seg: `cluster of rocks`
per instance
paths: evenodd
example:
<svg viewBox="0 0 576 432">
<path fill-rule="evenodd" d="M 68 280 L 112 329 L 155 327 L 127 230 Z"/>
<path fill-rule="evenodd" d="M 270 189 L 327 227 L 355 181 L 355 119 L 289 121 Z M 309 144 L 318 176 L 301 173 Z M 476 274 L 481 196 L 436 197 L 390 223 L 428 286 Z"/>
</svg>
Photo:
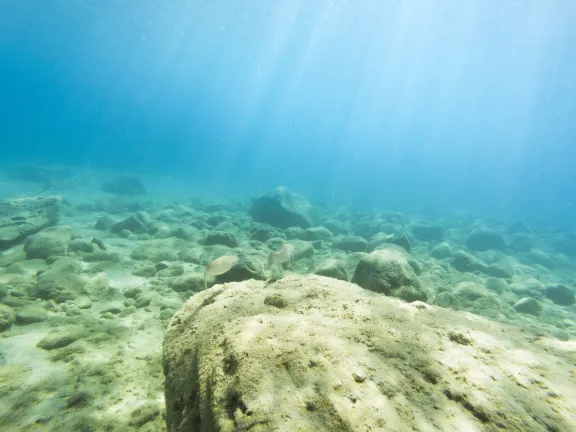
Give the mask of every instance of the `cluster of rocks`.
<svg viewBox="0 0 576 432">
<path fill-rule="evenodd" d="M 567 248 L 559 248 L 567 234 L 544 231 L 538 235 L 521 223 L 506 226 L 490 225 L 471 220 L 428 221 L 393 212 L 335 212 L 313 207 L 305 198 L 285 188 L 278 188 L 255 197 L 249 205 L 234 203 L 156 203 L 145 197 L 146 191 L 136 177 L 116 176 L 104 182 L 101 189 L 108 193 L 97 200 L 70 205 L 60 196 L 33 197 L 0 202 L 0 329 L 7 337 L 38 322 L 56 326 L 63 318 L 104 322 L 129 319 L 138 314 L 153 316 L 160 326 L 166 325 L 185 299 L 204 290 L 204 267 L 221 255 L 236 255 L 239 261 L 230 271 L 215 277 L 214 284 L 226 284 L 254 280 L 266 287 L 271 286 L 267 266 L 269 251 L 278 251 L 287 241 L 295 247 L 292 259 L 283 265 L 288 272 L 330 278 L 332 288 L 344 287 L 334 281 L 350 282 L 368 291 L 417 305 L 423 302 L 456 311 L 467 311 L 499 321 L 517 323 L 564 341 L 576 337 L 576 315 L 574 290 L 569 280 L 558 280 L 558 275 L 575 270 Z M 93 333 L 61 332 L 38 341 L 38 349 L 55 353 L 51 359 L 75 359 L 77 344 Z M 281 309 L 290 305 L 290 299 L 280 292 L 273 292 L 262 301 L 266 306 Z M 321 400 L 310 399 L 311 412 L 321 405 Z M 316 306 L 322 308 L 321 295 Z M 87 222 L 79 225 L 75 218 Z"/>
</svg>

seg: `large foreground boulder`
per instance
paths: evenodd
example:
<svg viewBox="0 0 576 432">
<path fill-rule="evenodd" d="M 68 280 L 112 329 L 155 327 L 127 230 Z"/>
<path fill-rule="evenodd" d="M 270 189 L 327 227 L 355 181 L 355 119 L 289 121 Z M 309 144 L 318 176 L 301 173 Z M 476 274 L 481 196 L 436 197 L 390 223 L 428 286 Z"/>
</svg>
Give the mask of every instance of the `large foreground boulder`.
<svg viewBox="0 0 576 432">
<path fill-rule="evenodd" d="M 262 194 L 253 200 L 250 210 L 250 214 L 255 221 L 265 223 L 280 228 L 296 227 L 307 228 L 313 226 L 312 206 L 304 197 L 291 191 L 284 187 L 279 187 Z"/>
<path fill-rule="evenodd" d="M 167 431 L 226 432 L 246 430 L 253 432 L 276 431 L 322 431 L 497 430 L 572 430 L 576 413 L 576 386 L 572 363 L 576 352 L 574 345 L 540 336 L 473 315 L 431 306 L 418 302 L 411 304 L 368 291 L 350 283 L 318 276 L 288 276 L 272 284 L 259 280 L 218 285 L 192 296 L 170 322 L 163 345 Z"/>
<path fill-rule="evenodd" d="M 35 197 L 30 197 L 0 201 L 0 251 L 7 249 L 15 245 L 20 243 L 30 235 L 38 232 L 47 227 L 55 225 L 58 221 L 61 205 L 63 201 L 62 197 L 58 196 L 39 196 Z"/>
</svg>

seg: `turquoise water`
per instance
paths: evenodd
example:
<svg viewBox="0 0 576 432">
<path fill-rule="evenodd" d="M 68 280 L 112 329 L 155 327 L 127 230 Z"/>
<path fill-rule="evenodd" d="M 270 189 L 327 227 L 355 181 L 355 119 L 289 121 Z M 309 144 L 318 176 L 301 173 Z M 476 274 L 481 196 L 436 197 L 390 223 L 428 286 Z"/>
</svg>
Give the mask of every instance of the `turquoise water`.
<svg viewBox="0 0 576 432">
<path fill-rule="evenodd" d="M 303 431 L 495 430 L 568 431 L 576 422 L 576 3 L 568 1 L 241 0 L 1 0 L 0 7 L 0 431 L 132 432 Z"/>
<path fill-rule="evenodd" d="M 315 1 L 245 2 L 219 1 L 141 1 L 137 6 L 125 1 L 4 1 L 0 6 L 0 70 L 2 162 L 29 162 L 82 165 L 91 157 L 93 167 L 176 175 L 209 185 L 228 195 L 244 195 L 283 184 L 319 202 L 369 209 L 456 211 L 468 209 L 481 216 L 573 224 L 574 216 L 574 156 L 576 71 L 576 6 L 569 2 L 546 1 L 480 2 Z"/>
</svg>

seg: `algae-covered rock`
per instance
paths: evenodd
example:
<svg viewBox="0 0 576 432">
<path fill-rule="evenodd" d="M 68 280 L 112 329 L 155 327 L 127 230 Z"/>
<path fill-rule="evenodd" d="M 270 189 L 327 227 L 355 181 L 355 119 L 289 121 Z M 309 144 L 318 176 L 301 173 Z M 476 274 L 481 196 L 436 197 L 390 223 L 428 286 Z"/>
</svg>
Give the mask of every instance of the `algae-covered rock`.
<svg viewBox="0 0 576 432">
<path fill-rule="evenodd" d="M 84 281 L 78 274 L 61 271 L 57 266 L 46 271 L 39 276 L 36 283 L 30 292 L 32 296 L 46 300 L 53 300 L 57 303 L 61 303 L 69 300 L 73 300 L 83 292 L 84 285 Z"/>
<path fill-rule="evenodd" d="M 531 297 L 523 297 L 514 304 L 514 309 L 518 312 L 533 315 L 537 315 L 541 312 L 542 308 L 539 302 L 535 299 Z"/>
<path fill-rule="evenodd" d="M 547 298 L 551 300 L 556 304 L 566 306 L 574 304 L 576 300 L 574 291 L 564 285 L 558 284 L 559 285 L 547 286 L 545 293 Z"/>
<path fill-rule="evenodd" d="M 51 256 L 67 256 L 68 245 L 72 238 L 72 229 L 65 226 L 57 226 L 59 227 L 47 228 L 40 232 L 29 237 L 24 245 L 24 250 L 28 259 L 34 259 L 36 258 L 45 259 Z"/>
<path fill-rule="evenodd" d="M 334 259 L 329 259 L 320 263 L 314 272 L 315 274 L 327 277 L 329 277 L 345 281 L 347 281 L 348 277 L 344 263 L 338 260 Z"/>
<path fill-rule="evenodd" d="M 250 215 L 255 221 L 265 223 L 279 228 L 298 227 L 307 228 L 313 225 L 313 209 L 309 202 L 302 196 L 291 191 L 284 187 L 279 187 L 262 194 L 253 200 L 250 210 Z"/>
<path fill-rule="evenodd" d="M 386 249 L 380 249 L 372 252 L 361 259 L 356 268 L 353 276 L 352 281 L 362 287 L 369 290 L 382 293 L 386 295 L 400 298 L 406 301 L 415 301 L 417 300 L 426 301 L 428 297 L 427 293 L 422 286 L 414 270 L 409 262 L 409 256 L 403 249 L 398 246 L 389 245 Z"/>
<path fill-rule="evenodd" d="M 4 304 L 0 304 L 0 331 L 4 331 L 10 328 L 15 321 L 15 311 L 11 307 Z"/>
<path fill-rule="evenodd" d="M 535 343 L 534 335 L 484 318 L 431 306 L 409 304 L 365 290 L 349 283 L 317 276 L 290 276 L 274 283 L 251 281 L 215 286 L 191 297 L 169 322 L 163 345 L 163 368 L 165 376 L 166 419 L 168 432 L 203 431 L 314 431 L 421 430 L 431 424 L 435 430 L 462 430 L 463 426 L 471 430 L 541 430 L 543 418 L 549 430 L 571 430 L 576 390 L 557 377 L 569 377 L 573 369 L 574 347 L 567 345 L 553 349 L 549 341 Z M 525 355 L 510 355 L 511 351 Z"/>
<path fill-rule="evenodd" d="M 220 231 L 215 230 L 206 232 L 203 243 L 206 245 L 222 245 L 227 246 L 232 248 L 238 246 L 239 242 L 237 237 L 234 233 L 225 231 Z"/>
<path fill-rule="evenodd" d="M 21 242 L 31 235 L 38 232 L 43 229 L 54 225 L 58 222 L 62 204 L 63 198 L 59 196 L 39 196 L 0 201 L 0 251 L 5 250 Z"/>
<path fill-rule="evenodd" d="M 335 239 L 332 245 L 334 248 L 342 250 L 348 252 L 365 252 L 367 248 L 368 242 L 363 237 L 359 236 L 340 236 Z"/>
<path fill-rule="evenodd" d="M 51 350 L 61 348 L 69 345 L 77 340 L 81 335 L 77 332 L 62 332 L 48 335 L 42 339 L 37 343 L 37 347 L 46 350 Z"/>
<path fill-rule="evenodd" d="M 305 240 L 312 241 L 322 240 L 330 243 L 334 240 L 334 236 L 332 232 L 327 228 L 322 226 L 312 227 L 306 229 L 306 236 Z"/>
<path fill-rule="evenodd" d="M 442 242 L 434 246 L 430 252 L 431 256 L 432 256 L 437 259 L 444 259 L 451 258 L 453 254 L 453 252 L 452 248 L 450 244 L 446 242 Z"/>
<path fill-rule="evenodd" d="M 152 231 L 153 225 L 153 221 L 149 215 L 146 212 L 140 211 L 135 214 L 130 216 L 122 221 L 112 224 L 109 228 L 110 232 L 118 234 L 124 230 L 127 230 L 135 234 L 148 233 Z"/>
<path fill-rule="evenodd" d="M 45 309 L 38 307 L 30 306 L 32 307 L 27 307 L 21 308 L 16 311 L 16 323 L 19 325 L 26 325 L 45 321 L 47 318 L 47 313 Z"/>
</svg>

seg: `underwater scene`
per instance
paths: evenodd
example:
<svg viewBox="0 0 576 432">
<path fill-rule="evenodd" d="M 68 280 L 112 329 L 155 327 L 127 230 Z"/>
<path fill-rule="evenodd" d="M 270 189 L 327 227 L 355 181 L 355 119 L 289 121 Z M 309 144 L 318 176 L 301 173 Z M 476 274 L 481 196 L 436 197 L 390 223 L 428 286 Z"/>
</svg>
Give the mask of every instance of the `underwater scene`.
<svg viewBox="0 0 576 432">
<path fill-rule="evenodd" d="M 0 9 L 0 431 L 163 432 L 576 431 L 576 2 L 555 0 L 465 1 L 355 0 L 1 0 Z"/>
</svg>

